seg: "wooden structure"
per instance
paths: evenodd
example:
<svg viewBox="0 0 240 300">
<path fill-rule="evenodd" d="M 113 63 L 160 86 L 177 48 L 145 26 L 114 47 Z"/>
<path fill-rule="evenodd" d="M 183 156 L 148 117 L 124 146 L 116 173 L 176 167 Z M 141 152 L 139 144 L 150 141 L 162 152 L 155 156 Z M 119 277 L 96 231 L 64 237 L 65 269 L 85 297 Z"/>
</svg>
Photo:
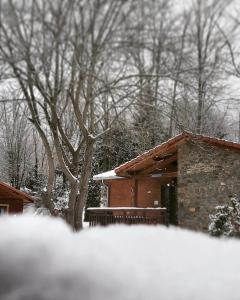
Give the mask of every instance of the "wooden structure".
<svg viewBox="0 0 240 300">
<path fill-rule="evenodd" d="M 201 135 L 197 135 L 187 132 L 183 133 L 125 163 L 113 170 L 100 174 L 94 176 L 94 180 L 101 181 L 107 188 L 107 206 L 110 208 L 127 207 L 146 208 L 166 208 L 166 216 L 165 223 L 169 223 L 177 226 L 179 222 L 179 205 L 177 197 L 179 189 L 178 184 L 179 179 L 181 178 L 181 194 L 191 192 L 187 189 L 192 183 L 183 181 L 189 171 L 183 166 L 187 164 L 184 161 L 188 156 L 183 148 L 188 143 L 206 144 L 213 149 L 212 157 L 214 157 L 214 151 L 217 153 L 216 149 L 223 149 L 231 152 L 238 152 L 240 155 L 240 144 L 224 140 Z M 101 221 L 99 221 L 101 211 L 94 211 L 92 225 L 99 223 L 105 223 L 102 220 L 104 215 L 106 220 L 112 220 L 107 211 L 103 207 L 102 212 Z M 202 166 L 204 162 L 203 160 L 195 165 L 190 165 L 201 174 L 202 168 L 208 169 L 208 165 Z M 199 180 L 195 178 L 196 182 L 193 182 L 191 190 L 197 188 L 201 190 L 205 187 L 196 181 Z M 196 206 L 187 208 L 188 212 L 193 214 L 199 211 L 199 203 L 197 207 Z M 113 222 L 120 220 L 127 223 L 130 221 L 126 218 L 113 218 Z M 213 182 L 218 174 L 214 170 L 215 174 L 211 175 Z M 185 199 L 181 199 L 182 204 Z M 136 211 L 136 217 L 139 212 Z M 224 184 L 221 180 L 220 184 Z M 115 215 L 111 212 L 111 216 Z M 131 216 L 135 213 L 131 212 Z M 186 205 L 191 205 L 187 202 Z M 182 166 L 184 171 L 181 170 Z"/>
<path fill-rule="evenodd" d="M 1 182 L 0 183 L 0 216 L 6 214 L 13 214 L 22 213 L 24 204 L 30 203 L 34 203 L 34 199 L 25 193 L 5 183 Z"/>
<path fill-rule="evenodd" d="M 88 208 L 89 217 L 89 221 L 90 227 L 98 225 L 103 225 L 101 226 L 112 224 L 129 224 L 127 225 L 136 224 L 149 224 L 153 225 L 162 224 L 167 224 L 166 209 L 164 208 L 126 208 L 120 207 L 116 208 L 112 208 L 106 207 L 108 208 Z"/>
</svg>

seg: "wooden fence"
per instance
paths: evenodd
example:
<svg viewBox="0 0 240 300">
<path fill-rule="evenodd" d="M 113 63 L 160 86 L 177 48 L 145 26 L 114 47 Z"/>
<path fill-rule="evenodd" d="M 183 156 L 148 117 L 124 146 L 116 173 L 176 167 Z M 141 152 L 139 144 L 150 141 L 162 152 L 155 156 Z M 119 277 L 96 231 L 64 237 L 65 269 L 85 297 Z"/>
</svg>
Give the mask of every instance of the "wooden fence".
<svg viewBox="0 0 240 300">
<path fill-rule="evenodd" d="M 147 224 L 151 225 L 156 224 L 162 224 L 167 225 L 167 212 L 166 208 L 116 208 L 114 207 L 110 208 L 88 208 L 89 219 L 89 223 L 90 227 L 97 226 L 97 225 L 104 226 L 112 224 Z"/>
</svg>

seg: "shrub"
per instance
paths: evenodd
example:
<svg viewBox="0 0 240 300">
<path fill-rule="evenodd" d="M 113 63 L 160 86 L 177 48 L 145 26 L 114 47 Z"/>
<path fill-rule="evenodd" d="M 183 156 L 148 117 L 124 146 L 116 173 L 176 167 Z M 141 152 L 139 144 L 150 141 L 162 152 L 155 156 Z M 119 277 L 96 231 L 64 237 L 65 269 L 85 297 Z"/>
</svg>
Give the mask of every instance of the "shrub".
<svg viewBox="0 0 240 300">
<path fill-rule="evenodd" d="M 230 199 L 228 203 L 222 206 L 216 206 L 215 211 L 212 215 L 208 216 L 210 217 L 209 232 L 212 236 L 225 236 L 229 237 L 232 236 L 236 237 L 240 237 L 240 198 L 236 196 L 235 196 Z"/>
</svg>

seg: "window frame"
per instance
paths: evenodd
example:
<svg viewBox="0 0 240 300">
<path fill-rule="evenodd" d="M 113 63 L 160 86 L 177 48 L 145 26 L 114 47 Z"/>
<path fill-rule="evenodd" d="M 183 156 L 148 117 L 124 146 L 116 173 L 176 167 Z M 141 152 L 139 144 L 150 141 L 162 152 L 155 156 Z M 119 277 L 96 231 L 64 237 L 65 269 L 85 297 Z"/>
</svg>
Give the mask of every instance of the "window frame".
<svg viewBox="0 0 240 300">
<path fill-rule="evenodd" d="M 5 213 L 3 215 L 5 214 L 6 215 L 10 214 L 9 213 L 9 204 L 1 204 L 0 202 L 0 209 L 1 207 L 5 208 Z M 1 213 L 0 215 L 1 217 Z"/>
</svg>

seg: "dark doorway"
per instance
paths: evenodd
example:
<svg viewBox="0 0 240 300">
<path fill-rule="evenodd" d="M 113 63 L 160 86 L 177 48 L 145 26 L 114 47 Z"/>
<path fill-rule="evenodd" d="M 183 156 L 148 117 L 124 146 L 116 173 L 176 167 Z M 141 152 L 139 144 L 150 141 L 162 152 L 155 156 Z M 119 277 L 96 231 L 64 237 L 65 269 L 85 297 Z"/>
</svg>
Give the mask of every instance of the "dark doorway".
<svg viewBox="0 0 240 300">
<path fill-rule="evenodd" d="M 169 224 L 174 225 L 178 225 L 178 212 L 177 193 L 177 180 L 172 180 L 171 182 L 166 185 L 161 186 L 161 191 L 162 207 L 166 207 L 167 208 L 168 222 Z"/>
</svg>

